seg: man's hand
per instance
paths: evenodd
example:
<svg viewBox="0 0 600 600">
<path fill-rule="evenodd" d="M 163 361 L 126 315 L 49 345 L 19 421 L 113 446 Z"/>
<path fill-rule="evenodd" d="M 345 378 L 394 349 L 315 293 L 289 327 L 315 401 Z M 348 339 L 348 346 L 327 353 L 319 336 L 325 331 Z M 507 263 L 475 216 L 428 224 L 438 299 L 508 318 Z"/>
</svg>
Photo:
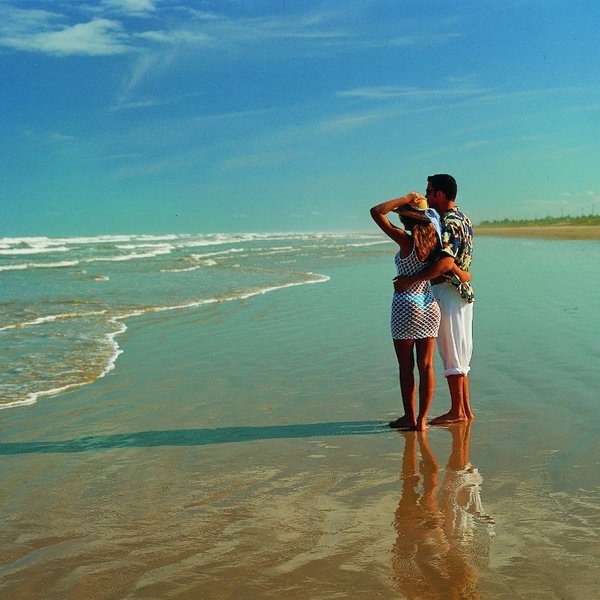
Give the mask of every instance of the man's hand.
<svg viewBox="0 0 600 600">
<path fill-rule="evenodd" d="M 393 279 L 394 288 L 395 292 L 399 293 L 405 291 L 409 288 L 415 283 L 414 279 L 410 276 L 399 276 Z"/>
</svg>

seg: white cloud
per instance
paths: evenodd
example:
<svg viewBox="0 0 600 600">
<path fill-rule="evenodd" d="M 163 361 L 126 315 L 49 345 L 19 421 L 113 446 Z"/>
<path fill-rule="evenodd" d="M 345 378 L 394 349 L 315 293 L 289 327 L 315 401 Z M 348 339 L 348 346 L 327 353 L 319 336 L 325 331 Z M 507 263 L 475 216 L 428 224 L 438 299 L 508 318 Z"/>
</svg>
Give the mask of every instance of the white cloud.
<svg viewBox="0 0 600 600">
<path fill-rule="evenodd" d="M 368 42 L 366 45 L 369 47 L 385 47 L 389 46 L 396 47 L 405 47 L 426 46 L 443 43 L 458 38 L 463 37 L 463 34 L 458 33 L 424 34 L 414 33 L 412 34 L 407 34 L 387 39 Z"/>
<path fill-rule="evenodd" d="M 57 27 L 61 19 L 60 15 L 41 10 L 26 10 L 0 5 L 0 45 L 11 47 L 18 47 L 21 40 L 26 39 L 32 35 L 32 32 L 37 33 L 47 31 Z"/>
<path fill-rule="evenodd" d="M 77 24 L 59 31 L 41 34 L 35 37 L 35 47 L 52 53 L 65 54 L 109 55 L 125 53 L 129 50 L 125 40 L 120 23 L 106 19 L 97 19 L 87 23 Z"/>
<path fill-rule="evenodd" d="M 142 100 L 123 103 L 115 105 L 110 108 L 111 111 L 119 111 L 126 110 L 159 106 L 162 106 L 170 102 L 156 99 L 145 99 L 147 100 Z"/>
<path fill-rule="evenodd" d="M 14 6 L 0 4 L 0 45 L 17 50 L 43 53 L 61 56 L 77 55 L 102 56 L 123 54 L 134 50 L 134 38 L 127 33 L 121 21 L 107 16 L 112 12 L 126 16 L 139 16 L 150 13 L 156 10 L 152 0 L 105 0 L 102 4 L 92 11 L 96 16 L 91 20 L 87 20 L 81 13 L 89 15 L 91 6 L 83 4 L 77 6 L 69 15 L 41 10 L 15 8 Z M 61 4 L 57 3 L 51 6 L 61 9 Z"/>
<path fill-rule="evenodd" d="M 120 95 L 119 104 L 130 103 L 132 94 L 142 80 L 146 78 L 147 74 L 153 72 L 162 58 L 151 53 L 146 53 L 138 57 L 133 64 L 131 72 L 127 74 L 126 82 L 124 82 L 123 89 Z"/>
<path fill-rule="evenodd" d="M 180 7 L 179 10 L 183 10 L 194 17 L 200 20 L 214 20 L 219 18 L 217 14 L 200 10 L 190 7 Z"/>
<path fill-rule="evenodd" d="M 173 31 L 149 31 L 138 34 L 137 37 L 153 42 L 169 44 L 206 44 L 214 41 L 214 38 L 206 34 L 199 32 L 195 32 L 183 30 L 175 30 Z"/>
<path fill-rule="evenodd" d="M 298 50 L 296 39 L 306 53 L 329 51 L 334 44 L 343 47 L 354 39 L 347 31 L 339 28 L 339 21 L 334 14 L 316 13 L 305 15 L 275 15 L 255 17 L 233 17 L 183 6 L 161 5 L 155 0 L 101 0 L 100 4 L 76 3 L 47 3 L 56 11 L 21 9 L 5 4 L 0 0 L 0 45 L 23 51 L 40 52 L 57 55 L 112 55 L 121 54 L 158 44 L 184 48 L 188 46 L 209 45 L 239 52 L 280 40 L 288 40 L 290 53 Z M 132 17 L 160 18 L 160 26 L 141 32 Z M 160 17 L 169 14 L 173 17 L 178 11 L 181 15 L 173 20 Z M 94 20 L 88 20 L 91 12 L 94 16 Z"/>
<path fill-rule="evenodd" d="M 155 12 L 156 10 L 153 0 L 103 0 L 102 5 L 108 9 L 113 9 L 121 13 L 134 16 L 141 16 L 145 14 Z"/>
<path fill-rule="evenodd" d="M 417 98 L 421 99 L 447 97 L 460 97 L 469 96 L 482 93 L 485 90 L 467 87 L 461 87 L 442 89 L 427 89 L 396 86 L 379 86 L 375 87 L 365 87 L 352 89 L 338 92 L 338 96 L 370 100 L 385 100 L 403 98 Z"/>
<path fill-rule="evenodd" d="M 0 45 L 20 50 L 46 53 L 60 55 L 108 55 L 121 54 L 130 50 L 126 42 L 126 37 L 119 22 L 106 19 L 96 19 L 86 23 L 81 23 L 56 29 L 56 23 L 61 17 L 42 11 L 10 10 L 10 19 L 4 23 L 0 29 Z"/>
<path fill-rule="evenodd" d="M 348 131 L 369 125 L 376 121 L 390 116 L 390 113 L 378 112 L 364 114 L 346 115 L 326 121 L 320 124 L 319 129 L 320 133 L 331 133 Z"/>
<path fill-rule="evenodd" d="M 177 103 L 184 99 L 196 96 L 198 94 L 192 93 L 190 94 L 185 94 L 173 96 L 167 96 L 162 98 L 154 97 L 148 97 L 127 101 L 122 100 L 116 103 L 107 110 L 115 112 L 143 108 L 147 108 L 164 106 Z"/>
<path fill-rule="evenodd" d="M 41 133 L 30 130 L 24 131 L 24 135 L 29 142 L 39 146 L 47 146 L 74 141 L 75 137 L 59 132 Z"/>
</svg>

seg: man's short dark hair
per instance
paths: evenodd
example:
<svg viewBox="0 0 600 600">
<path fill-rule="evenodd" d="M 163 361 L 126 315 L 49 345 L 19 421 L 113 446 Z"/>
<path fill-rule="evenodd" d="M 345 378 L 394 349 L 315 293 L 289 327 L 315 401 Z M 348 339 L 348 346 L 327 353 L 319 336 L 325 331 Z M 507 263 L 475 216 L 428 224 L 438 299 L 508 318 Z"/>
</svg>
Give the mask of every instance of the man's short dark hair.
<svg viewBox="0 0 600 600">
<path fill-rule="evenodd" d="M 436 174 L 428 177 L 427 180 L 431 185 L 434 190 L 443 192 L 448 200 L 455 200 L 457 193 L 457 184 L 455 179 L 451 175 L 445 174 Z"/>
</svg>

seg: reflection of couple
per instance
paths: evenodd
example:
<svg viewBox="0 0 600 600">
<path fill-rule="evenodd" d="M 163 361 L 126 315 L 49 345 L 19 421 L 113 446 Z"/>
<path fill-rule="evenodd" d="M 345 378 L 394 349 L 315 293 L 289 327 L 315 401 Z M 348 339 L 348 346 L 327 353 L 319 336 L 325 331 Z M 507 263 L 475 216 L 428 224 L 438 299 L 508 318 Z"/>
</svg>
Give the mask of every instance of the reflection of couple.
<svg viewBox="0 0 600 600">
<path fill-rule="evenodd" d="M 456 182 L 451 175 L 439 174 L 428 177 L 426 198 L 416 192 L 379 204 L 371 209 L 371 215 L 380 228 L 400 247 L 394 258 L 398 274 L 394 282 L 395 291 L 392 304 L 391 330 L 400 372 L 400 385 L 404 415 L 389 424 L 394 428 L 424 430 L 427 426 L 427 417 L 434 391 L 433 354 L 436 336 L 450 392 L 451 408 L 449 412 L 432 420 L 431 424 L 444 424 L 469 421 L 474 418 L 470 406 L 468 378 L 472 348 L 473 292 L 469 282 L 472 276 L 468 273 L 471 264 L 473 232 L 471 222 L 455 204 L 457 189 Z M 415 353 L 419 376 L 419 413 L 415 413 L 416 384 L 414 375 Z M 399 214 L 404 228 L 399 228 L 390 222 L 387 215 L 391 210 Z"/>
<path fill-rule="evenodd" d="M 405 448 L 403 457 L 401 477 L 403 484 L 401 497 L 395 515 L 397 535 L 392 558 L 392 574 L 398 590 L 408 598 L 422 599 L 453 598 L 479 599 L 477 588 L 477 563 L 486 553 L 477 534 L 477 522 L 487 525 L 489 535 L 493 535 L 493 521 L 483 510 L 480 495 L 481 475 L 469 460 L 470 422 L 451 425 L 452 449 L 441 487 L 438 480 L 439 466 L 428 444 L 426 432 L 404 432 Z M 417 447 L 422 457 L 418 465 Z"/>
</svg>

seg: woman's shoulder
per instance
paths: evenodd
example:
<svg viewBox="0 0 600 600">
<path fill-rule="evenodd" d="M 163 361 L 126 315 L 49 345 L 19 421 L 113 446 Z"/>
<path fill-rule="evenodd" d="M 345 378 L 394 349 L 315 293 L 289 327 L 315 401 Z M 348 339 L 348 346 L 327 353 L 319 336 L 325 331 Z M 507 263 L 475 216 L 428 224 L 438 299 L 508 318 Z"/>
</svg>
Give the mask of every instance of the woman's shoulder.
<svg viewBox="0 0 600 600">
<path fill-rule="evenodd" d="M 399 248 L 397 255 L 399 258 L 404 259 L 409 258 L 413 253 L 415 249 L 413 237 L 407 234 L 400 243 L 400 241 L 398 242 Z"/>
</svg>

